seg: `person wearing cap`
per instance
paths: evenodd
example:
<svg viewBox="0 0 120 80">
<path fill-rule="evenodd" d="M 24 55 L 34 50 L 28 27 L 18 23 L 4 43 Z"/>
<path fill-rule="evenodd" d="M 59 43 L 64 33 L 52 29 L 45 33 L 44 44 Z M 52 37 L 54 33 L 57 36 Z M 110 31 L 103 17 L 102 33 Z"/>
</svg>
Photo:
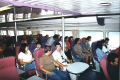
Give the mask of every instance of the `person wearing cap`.
<svg viewBox="0 0 120 80">
<path fill-rule="evenodd" d="M 38 42 L 37 37 L 38 36 L 34 36 L 32 42 L 30 43 L 37 43 Z"/>
</svg>

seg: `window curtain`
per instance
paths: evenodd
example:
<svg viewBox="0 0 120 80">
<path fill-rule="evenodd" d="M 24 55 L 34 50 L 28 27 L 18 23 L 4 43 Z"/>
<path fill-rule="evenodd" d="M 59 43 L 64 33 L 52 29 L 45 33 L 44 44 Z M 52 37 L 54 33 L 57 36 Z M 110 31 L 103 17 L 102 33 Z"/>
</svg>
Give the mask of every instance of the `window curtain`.
<svg viewBox="0 0 120 80">
<path fill-rule="evenodd" d="M 79 38 L 79 30 L 72 30 L 72 34 L 74 38 L 75 40 L 75 38 Z"/>
</svg>

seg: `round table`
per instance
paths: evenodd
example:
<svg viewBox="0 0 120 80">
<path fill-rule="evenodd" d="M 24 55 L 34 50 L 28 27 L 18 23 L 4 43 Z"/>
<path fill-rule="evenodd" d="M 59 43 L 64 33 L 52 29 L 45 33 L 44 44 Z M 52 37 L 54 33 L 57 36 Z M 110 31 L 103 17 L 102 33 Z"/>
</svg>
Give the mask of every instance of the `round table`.
<svg viewBox="0 0 120 80">
<path fill-rule="evenodd" d="M 87 63 L 81 62 L 76 62 L 72 64 L 67 67 L 67 71 L 71 73 L 77 74 L 76 76 L 78 80 L 78 73 L 79 74 L 83 72 L 88 68 L 89 68 L 89 65 Z"/>
</svg>

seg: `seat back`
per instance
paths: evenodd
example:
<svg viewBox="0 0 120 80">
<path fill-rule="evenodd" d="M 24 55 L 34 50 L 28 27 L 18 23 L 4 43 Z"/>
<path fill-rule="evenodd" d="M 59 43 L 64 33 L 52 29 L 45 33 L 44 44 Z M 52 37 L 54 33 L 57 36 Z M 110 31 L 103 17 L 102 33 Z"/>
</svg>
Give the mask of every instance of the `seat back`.
<svg viewBox="0 0 120 80">
<path fill-rule="evenodd" d="M 33 54 L 34 50 L 36 47 L 36 43 L 31 43 L 33 44 L 29 44 L 29 49 L 32 54 L 33 57 L 34 55 Z"/>
<path fill-rule="evenodd" d="M 3 44 L 2 49 L 3 47 L 3 51 L 7 48 L 6 44 Z"/>
<path fill-rule="evenodd" d="M 20 46 L 16 46 L 15 48 L 17 61 L 18 63 L 19 68 L 22 69 L 18 59 L 18 55 L 20 51 Z"/>
<path fill-rule="evenodd" d="M 45 48 L 45 44 L 47 40 L 47 39 L 48 38 L 44 37 L 42 38 L 41 39 L 41 47 L 44 48 Z"/>
<path fill-rule="evenodd" d="M 39 61 L 40 57 L 44 54 L 44 48 L 39 49 L 35 50 L 34 55 L 35 59 L 36 67 L 37 70 L 40 70 Z M 39 77 L 40 75 L 43 79 L 43 76 L 41 72 L 37 71 L 38 75 L 39 73 Z"/>
<path fill-rule="evenodd" d="M 15 46 L 20 46 L 20 42 L 15 42 Z"/>
<path fill-rule="evenodd" d="M 105 56 L 101 58 L 100 63 L 100 67 L 101 67 L 106 78 L 106 80 L 110 80 L 110 78 L 107 71 L 107 66 L 108 62 L 107 59 L 107 55 L 105 55 Z"/>
<path fill-rule="evenodd" d="M 0 80 L 20 80 L 19 77 L 17 70 L 15 66 L 15 57 L 12 56 L 8 57 L 0 58 Z"/>
<path fill-rule="evenodd" d="M 99 62 L 97 57 L 94 57 L 95 56 L 97 56 L 96 51 L 97 42 L 98 41 L 92 43 L 92 52 L 94 58 L 97 62 Z"/>
<path fill-rule="evenodd" d="M 59 43 L 60 39 L 56 39 L 54 42 L 54 45 L 56 45 L 56 43 Z"/>
<path fill-rule="evenodd" d="M 56 50 L 55 45 L 52 45 L 52 53 Z"/>
</svg>

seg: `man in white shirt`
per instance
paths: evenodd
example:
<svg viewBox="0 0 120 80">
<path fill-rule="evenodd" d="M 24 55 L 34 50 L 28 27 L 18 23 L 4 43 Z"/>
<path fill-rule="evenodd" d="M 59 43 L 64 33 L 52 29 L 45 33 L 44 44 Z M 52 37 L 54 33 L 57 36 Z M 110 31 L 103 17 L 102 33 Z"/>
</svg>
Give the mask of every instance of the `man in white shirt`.
<svg viewBox="0 0 120 80">
<path fill-rule="evenodd" d="M 66 71 L 66 67 L 69 65 L 71 65 L 66 63 L 68 62 L 72 64 L 73 63 L 71 59 L 70 61 L 62 50 L 61 44 L 60 43 L 56 43 L 55 48 L 56 46 L 56 50 L 54 51 L 52 55 L 56 63 L 63 67 L 63 71 Z M 77 77 L 73 74 L 70 74 L 71 80 L 75 80 L 76 78 Z"/>
<path fill-rule="evenodd" d="M 60 46 L 63 47 L 62 44 L 63 40 L 62 42 L 62 37 L 60 37 L 60 41 L 58 42 L 62 45 Z M 66 47 L 67 47 L 65 42 L 64 41 L 65 46 L 64 44 L 65 50 L 66 52 Z"/>
</svg>

